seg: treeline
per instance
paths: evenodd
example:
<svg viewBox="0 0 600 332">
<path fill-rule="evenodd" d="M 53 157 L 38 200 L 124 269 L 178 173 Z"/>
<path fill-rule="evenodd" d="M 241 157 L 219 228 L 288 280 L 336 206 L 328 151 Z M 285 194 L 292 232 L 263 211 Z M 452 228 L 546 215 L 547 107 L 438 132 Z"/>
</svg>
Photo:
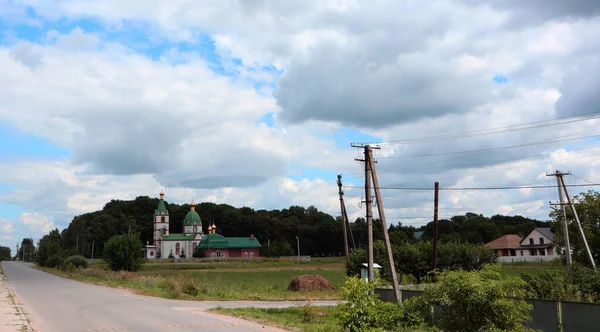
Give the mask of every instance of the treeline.
<svg viewBox="0 0 600 332">
<path fill-rule="evenodd" d="M 297 254 L 297 235 L 301 255 L 322 256 L 334 256 L 343 255 L 343 236 L 341 219 L 323 212 L 312 206 L 308 207 L 293 206 L 280 210 L 255 210 L 249 207 L 238 208 L 225 204 L 205 203 L 197 204 L 196 209 L 203 221 L 203 232 L 214 221 L 219 234 L 232 237 L 243 237 L 252 234 L 257 237 L 263 246 L 261 255 L 270 256 L 293 255 Z M 58 234 L 54 233 L 53 238 L 60 239 L 60 245 L 70 255 L 80 254 L 86 257 L 92 256 L 92 248 L 94 257 L 102 257 L 105 242 L 112 236 L 118 234 L 139 233 L 143 243 L 152 242 L 154 214 L 159 199 L 142 196 L 132 200 L 113 200 L 106 204 L 102 210 L 76 216 L 66 229 Z M 549 227 L 550 223 L 517 216 L 508 216 L 496 215 L 489 218 L 469 212 L 463 216 L 457 216 L 439 221 L 440 242 L 458 242 L 476 244 L 483 244 L 505 234 L 520 234 L 525 235 L 535 227 Z M 391 241 L 399 245 L 407 242 L 430 241 L 433 235 L 433 222 L 418 228 L 399 224 L 388 227 Z M 170 218 L 170 233 L 182 233 L 183 221 L 190 208 L 188 204 L 181 205 L 167 202 Z M 359 218 L 350 223 L 352 235 L 357 248 L 365 248 L 367 244 L 367 224 L 364 218 Z M 376 219 L 374 223 L 374 241 L 383 240 L 383 229 L 380 221 Z M 352 249 L 353 242 L 349 235 L 349 245 Z"/>
<path fill-rule="evenodd" d="M 10 247 L 0 246 L 0 261 L 7 261 L 11 260 L 11 251 Z"/>
</svg>

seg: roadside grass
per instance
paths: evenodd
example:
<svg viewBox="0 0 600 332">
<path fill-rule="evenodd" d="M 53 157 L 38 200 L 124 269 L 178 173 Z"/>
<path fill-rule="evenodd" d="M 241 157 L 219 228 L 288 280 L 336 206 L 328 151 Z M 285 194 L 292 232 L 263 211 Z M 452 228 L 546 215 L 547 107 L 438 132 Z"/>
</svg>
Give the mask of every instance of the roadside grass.
<svg viewBox="0 0 600 332">
<path fill-rule="evenodd" d="M 319 332 L 335 332 L 342 331 L 335 316 L 335 312 L 339 309 L 335 306 L 312 306 L 308 305 L 304 306 L 285 308 L 242 308 L 236 309 L 218 308 L 208 310 L 215 313 L 229 315 L 266 325 L 284 328 L 294 331 Z"/>
<path fill-rule="evenodd" d="M 325 270 L 312 268 L 307 270 L 286 270 L 283 266 L 281 270 L 257 271 L 250 270 L 230 271 L 206 270 L 149 270 L 137 272 L 112 272 L 97 265 L 87 269 L 67 271 L 38 267 L 41 270 L 78 280 L 98 284 L 129 289 L 140 294 L 172 299 L 195 300 L 328 300 L 339 299 L 341 295 L 340 288 L 346 278 L 344 270 Z M 330 291 L 316 292 L 295 292 L 287 290 L 289 283 L 294 277 L 306 274 L 317 274 L 326 278 L 331 284 L 334 289 Z"/>
<path fill-rule="evenodd" d="M 255 268 L 267 268 L 296 267 L 300 268 L 307 267 L 326 267 L 332 269 L 345 269 L 345 257 L 321 257 L 311 258 L 310 261 L 299 261 L 289 258 L 276 258 L 262 257 L 253 259 L 243 258 L 213 259 L 209 258 L 185 260 L 174 261 L 162 260 L 147 260 L 142 269 L 143 270 L 193 270 L 216 269 Z"/>
</svg>

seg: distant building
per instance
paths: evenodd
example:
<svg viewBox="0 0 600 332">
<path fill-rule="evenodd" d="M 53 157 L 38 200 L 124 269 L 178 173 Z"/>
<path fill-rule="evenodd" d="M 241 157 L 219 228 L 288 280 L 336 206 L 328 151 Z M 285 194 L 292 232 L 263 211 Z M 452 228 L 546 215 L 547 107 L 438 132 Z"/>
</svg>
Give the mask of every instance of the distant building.
<svg viewBox="0 0 600 332">
<path fill-rule="evenodd" d="M 183 252 L 187 257 L 191 257 L 194 250 L 197 245 L 203 237 L 202 228 L 202 222 L 200 216 L 195 210 L 195 203 L 192 199 L 190 210 L 184 219 L 182 233 L 170 233 L 169 228 L 169 214 L 164 201 L 164 193 L 161 189 L 160 195 L 160 199 L 154 215 L 154 233 L 152 246 L 147 242 L 146 249 L 146 259 L 155 259 L 159 257 L 164 259 L 168 258 L 172 254 L 174 258 L 180 258 Z"/>
<path fill-rule="evenodd" d="M 185 217 L 183 223 L 182 233 L 170 233 L 169 228 L 169 212 L 164 201 L 164 193 L 161 189 L 159 202 L 154 214 L 154 234 L 152 244 L 147 243 L 145 250 L 145 257 L 148 259 L 167 259 L 171 254 L 173 258 L 180 258 L 184 252 L 186 258 L 192 257 L 197 247 L 204 250 L 208 257 L 259 257 L 259 251 L 262 246 L 258 240 L 252 235 L 245 237 L 231 237 L 227 238 L 219 234 L 216 234 L 216 227 L 214 223 L 208 226 L 208 235 L 203 234 L 202 227 L 202 221 L 199 214 L 195 209 L 195 203 L 192 199 L 190 206 L 190 210 Z"/>
<path fill-rule="evenodd" d="M 203 237 L 198 246 L 198 249 L 203 250 L 207 257 L 259 257 L 260 253 L 260 249 L 262 246 L 258 240 L 252 234 L 247 237 L 225 237 L 219 234 L 216 234 L 216 227 L 214 224 L 209 227 L 209 234 Z"/>
<path fill-rule="evenodd" d="M 556 242 L 556 237 L 550 227 L 539 227 L 533 229 L 526 237 L 522 238 L 521 236 L 513 234 L 505 235 L 483 245 L 487 247 L 494 249 L 502 261 L 508 262 L 525 261 L 551 260 L 559 257 Z"/>
<path fill-rule="evenodd" d="M 534 228 L 526 237 L 521 240 L 518 250 L 518 256 L 553 256 L 557 255 L 556 238 L 550 228 Z"/>
<path fill-rule="evenodd" d="M 500 257 L 507 256 L 517 256 L 517 249 L 520 245 L 522 238 L 521 236 L 513 234 L 508 234 L 494 240 L 488 243 L 484 244 L 484 247 L 493 248 Z"/>
</svg>

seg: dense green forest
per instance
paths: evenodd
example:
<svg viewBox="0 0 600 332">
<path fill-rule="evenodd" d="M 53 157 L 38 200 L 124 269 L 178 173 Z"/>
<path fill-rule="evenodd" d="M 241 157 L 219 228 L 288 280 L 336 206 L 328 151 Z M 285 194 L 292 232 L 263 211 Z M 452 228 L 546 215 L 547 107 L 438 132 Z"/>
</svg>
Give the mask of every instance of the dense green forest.
<svg viewBox="0 0 600 332">
<path fill-rule="evenodd" d="M 201 203 L 195 206 L 203 221 L 203 232 L 214 219 L 219 235 L 242 237 L 254 234 L 263 245 L 262 255 L 296 255 L 296 237 L 298 235 L 301 255 L 322 256 L 343 255 L 343 238 L 341 219 L 320 211 L 312 206 L 307 208 L 295 206 L 280 210 L 257 210 L 247 207 L 237 208 L 226 204 Z M 71 254 L 81 254 L 87 257 L 91 257 L 93 244 L 95 257 L 101 257 L 104 244 L 112 235 L 138 232 L 143 242 L 152 241 L 153 215 L 159 199 L 142 196 L 130 201 L 116 200 L 107 203 L 102 210 L 75 217 L 68 227 L 58 234 L 62 246 Z M 455 216 L 447 220 L 440 220 L 440 242 L 466 242 L 476 244 L 483 244 L 505 234 L 520 234 L 525 235 L 535 227 L 549 227 L 550 223 L 517 216 L 509 216 L 495 215 L 490 218 L 471 213 L 461 216 Z M 391 241 L 397 244 L 416 241 L 415 232 L 424 231 L 420 239 L 431 240 L 433 233 L 433 222 L 418 228 L 396 224 L 389 227 Z M 190 208 L 188 204 L 180 205 L 166 202 L 170 215 L 170 232 L 180 233 L 183 227 L 182 222 Z M 351 231 L 356 247 L 365 247 L 367 243 L 367 227 L 364 217 L 351 222 Z M 381 222 L 374 220 L 374 240 L 383 239 Z M 352 249 L 353 240 L 349 238 L 349 245 Z"/>
</svg>

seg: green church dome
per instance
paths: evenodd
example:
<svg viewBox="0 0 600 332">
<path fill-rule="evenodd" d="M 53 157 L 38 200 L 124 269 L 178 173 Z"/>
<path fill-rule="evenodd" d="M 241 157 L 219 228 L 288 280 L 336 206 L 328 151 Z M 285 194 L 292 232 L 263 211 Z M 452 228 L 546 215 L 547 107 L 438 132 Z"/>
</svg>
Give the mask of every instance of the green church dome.
<svg viewBox="0 0 600 332">
<path fill-rule="evenodd" d="M 185 226 L 202 225 L 202 223 L 201 219 L 199 215 L 195 210 L 195 204 L 193 200 L 192 199 L 191 208 L 191 209 L 187 214 L 184 220 L 184 224 Z"/>
</svg>

